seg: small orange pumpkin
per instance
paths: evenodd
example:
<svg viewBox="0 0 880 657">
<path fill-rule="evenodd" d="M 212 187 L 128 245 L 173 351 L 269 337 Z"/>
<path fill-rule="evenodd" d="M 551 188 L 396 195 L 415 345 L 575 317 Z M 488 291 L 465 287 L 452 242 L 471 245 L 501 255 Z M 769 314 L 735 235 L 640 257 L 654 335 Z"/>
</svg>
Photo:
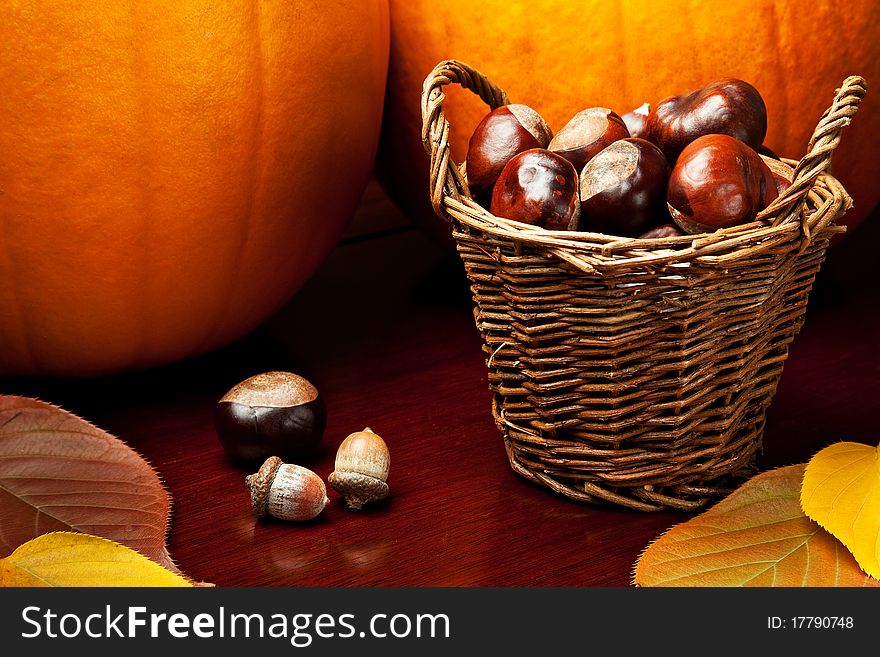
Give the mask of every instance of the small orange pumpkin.
<svg viewBox="0 0 880 657">
<path fill-rule="evenodd" d="M 0 374 L 83 376 L 158 365 L 205 352 L 244 335 L 281 307 L 310 276 L 334 246 L 359 201 L 371 171 L 380 128 L 389 44 L 388 0 L 342 3 L 175 0 L 68 0 L 52 3 L 13 3 L 0 25 Z"/>
<path fill-rule="evenodd" d="M 880 5 L 872 0 L 803 3 L 797 0 L 748 0 L 725 2 L 636 0 L 604 1 L 537 0 L 530 2 L 447 0 L 440 9 L 430 0 L 391 0 L 392 43 L 385 117 L 379 159 L 379 178 L 390 194 L 414 220 L 440 235 L 449 231 L 433 214 L 428 197 L 428 169 L 420 136 L 419 100 L 423 81 L 438 62 L 451 57 L 475 67 L 507 92 L 512 102 L 528 104 L 542 114 L 555 131 L 578 111 L 591 106 L 609 107 L 622 115 L 646 101 L 654 104 L 668 96 L 691 91 L 721 77 L 739 77 L 757 86 L 767 103 L 769 129 L 765 144 L 782 156 L 798 159 L 805 154 L 811 133 L 838 86 L 850 74 L 865 76 L 869 85 L 880 82 Z M 855 200 L 855 208 L 845 215 L 844 222 L 854 228 L 880 200 L 880 158 L 877 153 L 880 113 L 865 106 L 834 154 L 834 172 Z M 472 94 L 450 84 L 445 109 L 451 125 L 452 154 L 457 163 L 463 161 L 470 133 L 488 108 Z"/>
</svg>

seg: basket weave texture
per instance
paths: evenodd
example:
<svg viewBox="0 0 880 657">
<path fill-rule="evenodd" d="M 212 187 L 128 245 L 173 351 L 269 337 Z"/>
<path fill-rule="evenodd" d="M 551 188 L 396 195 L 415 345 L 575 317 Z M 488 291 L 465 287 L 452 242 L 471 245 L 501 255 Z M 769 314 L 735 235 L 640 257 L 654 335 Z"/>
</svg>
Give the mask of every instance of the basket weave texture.
<svg viewBox="0 0 880 657">
<path fill-rule="evenodd" d="M 510 102 L 505 92 L 478 71 L 458 60 L 441 61 L 425 80 L 422 97 L 423 142 L 430 157 L 431 200 L 437 214 L 449 222 L 472 289 L 476 325 L 482 336 L 493 399 L 492 411 L 514 472 L 569 498 L 591 503 L 608 503 L 638 510 L 696 509 L 729 490 L 753 471 L 761 448 L 766 411 L 775 392 L 791 342 L 803 323 L 808 296 L 832 234 L 844 229 L 834 223 L 852 204 L 839 182 L 826 172 L 843 128 L 848 125 L 866 91 L 863 78 L 847 77 L 820 121 L 802 159 L 794 164 L 794 183 L 752 223 L 706 234 L 654 239 L 635 239 L 585 232 L 551 231 L 496 217 L 471 199 L 464 168 L 451 160 L 443 87 L 454 82 L 476 93 L 492 109 Z"/>
</svg>

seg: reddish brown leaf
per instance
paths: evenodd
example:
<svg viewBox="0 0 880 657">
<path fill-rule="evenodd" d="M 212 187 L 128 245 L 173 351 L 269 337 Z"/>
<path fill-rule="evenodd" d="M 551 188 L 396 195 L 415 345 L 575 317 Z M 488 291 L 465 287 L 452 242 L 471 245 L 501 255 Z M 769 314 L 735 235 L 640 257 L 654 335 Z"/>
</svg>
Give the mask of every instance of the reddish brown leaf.
<svg viewBox="0 0 880 657">
<path fill-rule="evenodd" d="M 121 543 L 174 572 L 179 573 L 165 547 L 170 508 L 170 498 L 153 468 L 138 454 L 123 442 L 80 418 L 48 403 L 18 396 L 0 396 L 0 557 L 9 556 L 17 547 L 38 536 L 49 532 L 70 530 L 102 537 Z"/>
</svg>

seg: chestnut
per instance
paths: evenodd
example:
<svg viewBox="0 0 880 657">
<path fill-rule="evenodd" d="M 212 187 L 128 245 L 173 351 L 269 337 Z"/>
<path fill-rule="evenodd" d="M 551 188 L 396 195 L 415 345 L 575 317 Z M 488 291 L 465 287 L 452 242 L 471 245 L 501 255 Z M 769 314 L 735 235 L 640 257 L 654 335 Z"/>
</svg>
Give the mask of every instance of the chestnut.
<svg viewBox="0 0 880 657">
<path fill-rule="evenodd" d="M 614 142 L 594 156 L 586 165 L 580 175 L 579 187 L 581 204 L 581 230 L 624 236 L 637 236 L 653 226 L 669 220 L 666 208 L 666 191 L 670 170 L 667 160 L 658 147 L 648 141 L 637 138 L 626 138 Z"/>
<path fill-rule="evenodd" d="M 671 174 L 667 194 L 668 207 L 675 223 L 687 233 L 710 232 L 720 228 L 751 222 L 759 212 L 778 196 L 777 186 L 772 173 L 760 155 L 741 141 L 728 135 L 714 134 L 698 138 L 683 150 Z"/>
<path fill-rule="evenodd" d="M 639 236 L 639 238 L 650 239 L 672 237 L 676 237 L 686 235 L 673 223 L 666 223 L 648 230 Z"/>
<path fill-rule="evenodd" d="M 636 108 L 620 116 L 624 122 L 631 137 L 642 138 L 647 139 L 647 118 L 652 110 L 647 102 Z"/>
<path fill-rule="evenodd" d="M 575 230 L 580 213 L 580 205 L 578 197 L 578 177 L 573 165 L 566 159 L 545 149 L 530 149 L 513 157 L 504 168 L 494 188 L 491 203 L 491 211 L 494 215 L 554 230 Z"/>
<path fill-rule="evenodd" d="M 761 155 L 774 160 L 781 160 L 778 154 L 775 153 L 772 149 L 767 146 L 762 144 L 756 151 Z"/>
<path fill-rule="evenodd" d="M 552 132 L 544 119 L 531 107 L 521 104 L 510 104 L 496 109 L 484 116 L 475 129 L 471 136 L 466 157 L 466 170 L 468 185 L 473 196 L 480 202 L 488 201 L 495 183 L 503 168 L 512 157 L 521 152 L 529 149 L 546 147 L 552 138 Z"/>
<path fill-rule="evenodd" d="M 255 375 L 235 385 L 221 398 L 215 408 L 215 428 L 222 446 L 233 460 L 246 463 L 261 462 L 272 455 L 287 459 L 301 456 L 316 446 L 323 434 L 326 422 L 326 407 L 315 386 L 303 377 L 290 372 L 274 371 Z"/>
<path fill-rule="evenodd" d="M 763 160 L 770 170 L 776 183 L 777 193 L 780 195 L 792 184 L 794 169 L 776 156 L 764 154 L 764 148 L 759 152 Z"/>
<path fill-rule="evenodd" d="M 571 161 L 579 174 L 588 161 L 600 151 L 613 142 L 630 136 L 623 119 L 610 109 L 602 107 L 591 107 L 579 112 L 554 135 L 547 148 Z"/>
<path fill-rule="evenodd" d="M 755 150 L 761 146 L 767 132 L 767 117 L 765 104 L 759 92 L 750 83 L 734 78 L 724 78 L 684 95 L 669 97 L 658 103 L 647 119 L 647 138 L 661 148 L 670 162 L 674 162 L 685 147 L 697 138 L 709 134 L 725 134 L 739 139 Z"/>
</svg>

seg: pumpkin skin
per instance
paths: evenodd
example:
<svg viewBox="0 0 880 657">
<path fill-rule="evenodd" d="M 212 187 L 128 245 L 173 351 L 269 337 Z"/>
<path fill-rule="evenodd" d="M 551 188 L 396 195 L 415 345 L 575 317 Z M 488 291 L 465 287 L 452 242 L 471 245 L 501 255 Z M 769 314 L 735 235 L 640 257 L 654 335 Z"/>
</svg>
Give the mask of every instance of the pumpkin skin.
<svg viewBox="0 0 880 657">
<path fill-rule="evenodd" d="M 32 7 L 29 3 L 4 10 L 0 28 L 0 299 L 0 375 L 89 376 L 161 365 L 212 350 L 243 336 L 284 305 L 333 249 L 358 203 L 372 171 L 381 123 L 389 45 L 388 0 L 342 3 L 174 0 L 143 2 L 134 0 L 63 0 Z"/>
<path fill-rule="evenodd" d="M 880 78 L 880 4 L 871 0 L 800 2 L 796 0 L 743 0 L 736 2 L 622 0 L 618 2 L 550 0 L 528 2 L 448 0 L 440 11 L 429 0 L 391 0 L 392 43 L 385 119 L 379 153 L 378 174 L 384 188 L 413 221 L 450 244 L 447 226 L 435 216 L 429 202 L 427 161 L 420 138 L 421 122 L 419 100 L 423 81 L 437 63 L 448 58 L 460 59 L 480 71 L 507 92 L 512 102 L 528 104 L 541 114 L 555 132 L 579 110 L 592 106 L 605 106 L 622 115 L 647 101 L 653 106 L 668 96 L 687 93 L 726 76 L 748 81 L 759 90 L 767 105 L 768 131 L 765 143 L 781 156 L 799 160 L 805 153 L 810 136 L 841 82 L 849 75 L 863 75 L 870 85 Z M 853 229 L 880 200 L 880 160 L 876 153 L 880 116 L 870 90 L 855 120 L 845 132 L 833 158 L 833 172 L 854 199 L 855 205 L 841 220 Z M 450 122 L 452 156 L 456 163 L 464 160 L 469 134 L 488 108 L 473 93 L 449 84 L 444 109 Z"/>
</svg>

